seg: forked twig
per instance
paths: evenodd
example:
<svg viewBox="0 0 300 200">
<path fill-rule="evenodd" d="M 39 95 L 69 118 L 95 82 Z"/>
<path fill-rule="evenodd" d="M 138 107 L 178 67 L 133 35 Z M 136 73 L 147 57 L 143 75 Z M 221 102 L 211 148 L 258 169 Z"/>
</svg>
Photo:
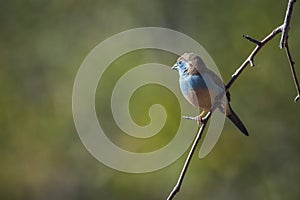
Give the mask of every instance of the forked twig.
<svg viewBox="0 0 300 200">
<path fill-rule="evenodd" d="M 226 84 L 225 89 L 227 91 L 229 90 L 232 85 L 236 80 L 240 74 L 241 74 L 248 64 L 252 67 L 254 66 L 254 59 L 255 55 L 259 52 L 261 48 L 267 44 L 271 39 L 279 33 L 281 32 L 282 28 L 280 25 L 279 27 L 275 28 L 270 34 L 266 36 L 263 40 L 259 41 L 258 41 L 254 39 L 249 36 L 245 36 L 245 34 L 243 37 L 252 42 L 255 44 L 256 44 L 256 46 L 253 51 L 252 51 L 248 57 L 235 72 L 232 76 L 228 83 Z"/>
<path fill-rule="evenodd" d="M 268 35 L 264 39 L 260 41 L 254 39 L 247 35 L 242 36 L 257 46 L 254 49 L 247 58 L 235 72 L 225 87 L 225 91 L 228 91 L 232 85 L 243 71 L 247 65 L 254 66 L 254 58 L 261 48 L 277 35 L 278 33 L 282 32 L 280 43 L 280 48 L 285 48 L 287 57 L 288 59 L 297 92 L 297 95 L 294 101 L 299 100 L 300 94 L 299 83 L 296 74 L 294 64 L 295 64 L 293 60 L 289 49 L 288 40 L 288 34 L 293 7 L 296 0 L 289 0 L 284 21 L 282 25 L 276 28 Z M 167 200 L 172 200 L 179 191 L 183 180 L 188 168 L 190 162 L 195 150 L 197 145 L 200 140 L 207 123 L 211 116 L 211 112 L 208 112 L 204 118 L 202 119 L 202 123 L 194 140 L 179 177 L 176 184 L 173 189 L 168 196 Z M 192 117 L 184 117 L 185 119 L 196 120 L 196 118 Z"/>
</svg>

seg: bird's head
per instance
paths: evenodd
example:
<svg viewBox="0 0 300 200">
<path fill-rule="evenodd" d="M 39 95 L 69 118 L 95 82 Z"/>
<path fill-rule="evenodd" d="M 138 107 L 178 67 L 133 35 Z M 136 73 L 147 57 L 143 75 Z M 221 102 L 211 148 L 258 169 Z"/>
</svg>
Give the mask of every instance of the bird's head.
<svg viewBox="0 0 300 200">
<path fill-rule="evenodd" d="M 185 75 L 187 74 L 188 66 L 189 68 L 189 63 L 185 60 L 180 57 L 177 61 L 173 66 L 172 68 L 173 70 L 177 70 L 178 71 L 180 75 Z"/>
<path fill-rule="evenodd" d="M 200 57 L 194 53 L 184 53 L 183 55 L 179 57 L 177 61 L 172 68 L 173 69 L 178 71 L 180 75 L 188 75 L 199 74 L 205 70 L 207 69 L 204 63 Z"/>
</svg>

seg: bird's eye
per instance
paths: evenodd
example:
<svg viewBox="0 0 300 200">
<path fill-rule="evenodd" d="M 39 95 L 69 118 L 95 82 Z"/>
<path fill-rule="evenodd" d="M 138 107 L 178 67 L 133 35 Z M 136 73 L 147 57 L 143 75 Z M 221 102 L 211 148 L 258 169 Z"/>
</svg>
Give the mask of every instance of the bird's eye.
<svg viewBox="0 0 300 200">
<path fill-rule="evenodd" d="M 179 61 L 178 64 L 181 65 L 182 63 L 182 61 Z"/>
</svg>

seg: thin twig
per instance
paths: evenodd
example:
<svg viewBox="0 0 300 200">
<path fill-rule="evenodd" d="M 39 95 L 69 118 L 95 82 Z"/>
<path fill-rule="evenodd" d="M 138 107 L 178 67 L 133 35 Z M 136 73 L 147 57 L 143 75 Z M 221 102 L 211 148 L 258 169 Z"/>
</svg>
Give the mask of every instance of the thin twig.
<svg viewBox="0 0 300 200">
<path fill-rule="evenodd" d="M 288 4 L 285 17 L 282 27 L 282 33 L 280 43 L 280 47 L 281 49 L 285 47 L 288 39 L 288 30 L 289 32 L 291 18 L 294 4 L 297 1 L 295 0 L 289 0 L 288 3 Z"/>
<path fill-rule="evenodd" d="M 200 140 L 204 130 L 211 115 L 211 112 L 208 112 L 205 117 L 201 120 L 202 123 L 198 132 L 194 140 L 188 155 L 181 172 L 177 182 L 173 189 L 169 195 L 167 199 L 167 200 L 171 200 L 179 191 L 184 177 L 188 168 L 190 162 L 198 143 Z"/>
<path fill-rule="evenodd" d="M 288 35 L 290 27 L 290 23 L 293 9 L 294 3 L 297 1 L 295 0 L 289 0 L 288 4 L 284 21 L 282 25 L 282 32 L 280 41 L 280 45 L 279 45 L 281 49 L 284 48 L 285 48 L 286 54 L 288 59 L 292 74 L 294 82 L 296 89 L 297 95 L 294 100 L 296 102 L 298 101 L 300 97 L 300 93 L 299 84 L 296 73 L 294 64 L 295 64 L 292 58 L 291 53 L 289 49 L 288 40 Z"/>
<path fill-rule="evenodd" d="M 280 43 L 280 48 L 285 48 L 287 56 L 292 73 L 295 84 L 296 85 L 297 93 L 295 100 L 296 102 L 300 98 L 300 94 L 299 83 L 296 74 L 294 64 L 295 64 L 293 60 L 289 49 L 288 42 L 288 32 L 290 25 L 291 16 L 293 7 L 296 0 L 289 0 L 284 21 L 282 25 L 274 29 L 270 34 L 266 36 L 263 40 L 259 41 L 247 35 L 242 36 L 257 46 L 254 49 L 247 58 L 235 72 L 225 87 L 225 91 L 228 91 L 232 85 L 240 75 L 246 67 L 247 65 L 254 66 L 254 58 L 256 54 L 260 51 L 260 49 L 278 34 L 282 32 Z M 188 167 L 197 145 L 200 140 L 207 123 L 211 116 L 211 112 L 208 112 L 205 117 L 201 120 L 202 123 L 198 132 L 194 140 L 189 153 L 186 160 L 176 184 L 171 192 L 166 200 L 172 200 L 179 191 L 184 177 L 187 171 Z M 188 117 L 184 116 L 183 118 L 191 120 L 197 120 L 196 117 Z"/>
<path fill-rule="evenodd" d="M 197 119 L 196 118 L 198 117 L 185 116 L 182 117 L 183 119 L 192 120 L 196 121 Z"/>
<path fill-rule="evenodd" d="M 255 56 L 264 45 L 268 43 L 271 39 L 279 33 L 281 32 L 281 26 L 280 26 L 276 28 L 268 35 L 261 41 L 257 41 L 257 40 L 251 38 L 251 40 L 250 40 L 250 36 L 244 37 L 257 45 L 256 46 L 254 49 L 242 64 L 235 72 L 232 76 L 228 83 L 226 84 L 225 89 L 227 91 L 229 90 L 232 85 L 236 80 L 240 74 L 241 74 L 248 64 L 250 64 L 250 66 L 254 66 L 254 58 Z M 255 41 L 257 42 L 254 42 Z"/>
<path fill-rule="evenodd" d="M 288 42 L 285 43 L 285 48 L 286 54 L 288 59 L 292 74 L 295 85 L 297 91 L 297 95 L 294 100 L 296 103 L 299 100 L 300 96 L 300 91 L 298 79 L 296 75 L 295 68 L 295 63 L 292 58 L 289 48 Z"/>
<path fill-rule="evenodd" d="M 250 41 L 259 46 L 261 45 L 261 42 L 253 38 L 248 35 L 243 35 L 243 37 Z"/>
</svg>

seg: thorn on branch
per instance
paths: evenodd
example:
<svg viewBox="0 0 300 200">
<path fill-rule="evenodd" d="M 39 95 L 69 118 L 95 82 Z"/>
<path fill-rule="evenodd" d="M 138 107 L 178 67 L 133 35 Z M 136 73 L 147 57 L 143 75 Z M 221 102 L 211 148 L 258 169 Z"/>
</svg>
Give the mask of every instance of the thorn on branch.
<svg viewBox="0 0 300 200">
<path fill-rule="evenodd" d="M 252 42 L 258 46 L 261 46 L 263 44 L 261 42 L 253 38 L 248 35 L 243 35 L 244 38 L 251 42 Z"/>
<path fill-rule="evenodd" d="M 252 67 L 256 66 L 254 64 L 253 58 L 249 58 L 249 62 L 251 67 Z"/>
</svg>

